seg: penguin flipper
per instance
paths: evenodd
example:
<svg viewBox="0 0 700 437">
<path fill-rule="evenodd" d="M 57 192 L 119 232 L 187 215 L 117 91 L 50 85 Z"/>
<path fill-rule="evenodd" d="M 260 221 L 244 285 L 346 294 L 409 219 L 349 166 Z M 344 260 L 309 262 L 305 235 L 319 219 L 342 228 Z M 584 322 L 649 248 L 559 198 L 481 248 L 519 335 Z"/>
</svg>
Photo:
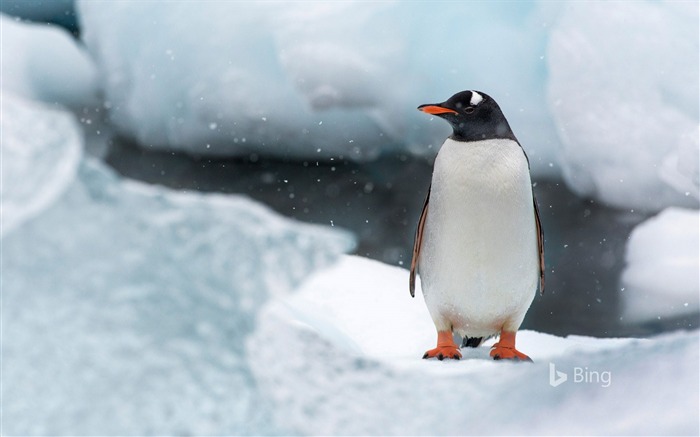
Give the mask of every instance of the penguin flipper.
<svg viewBox="0 0 700 437">
<path fill-rule="evenodd" d="M 534 206 L 536 227 L 538 247 L 539 265 L 539 281 L 540 295 L 544 294 L 545 276 L 545 269 L 544 246 L 544 235 L 543 230 L 541 224 L 540 215 L 538 205 L 533 192 L 533 200 Z"/>
<path fill-rule="evenodd" d="M 415 297 L 415 281 L 417 266 L 422 244 L 423 232 L 427 216 L 430 193 L 430 187 L 429 187 L 418 223 L 414 239 L 414 243 L 411 262 L 409 280 L 409 289 L 411 297 Z"/>
</svg>

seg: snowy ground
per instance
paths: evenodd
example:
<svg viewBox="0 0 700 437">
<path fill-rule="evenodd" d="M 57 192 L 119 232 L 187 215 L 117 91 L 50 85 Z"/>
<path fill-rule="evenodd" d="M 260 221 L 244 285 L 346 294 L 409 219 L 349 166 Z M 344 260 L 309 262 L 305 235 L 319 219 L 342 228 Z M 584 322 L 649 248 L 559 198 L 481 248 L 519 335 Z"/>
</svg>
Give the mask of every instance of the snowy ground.
<svg viewBox="0 0 700 437">
<path fill-rule="evenodd" d="M 535 364 L 496 362 L 488 358 L 488 344 L 477 349 L 463 349 L 464 358 L 460 361 L 421 360 L 424 351 L 435 346 L 435 329 L 419 294 L 411 300 L 407 286 L 408 271 L 358 257 L 347 256 L 335 266 L 312 276 L 293 297 L 271 302 L 261 313 L 257 331 L 247 342 L 248 358 L 261 390 L 277 404 L 276 417 L 300 433 L 319 435 L 470 435 L 491 434 L 690 435 L 698 433 L 699 336 L 697 331 L 673 333 L 649 339 L 603 339 L 573 336 L 564 338 L 531 331 L 520 332 L 517 345 L 532 357 Z M 557 372 L 565 372 L 568 381 L 552 386 L 563 376 Z"/>
</svg>

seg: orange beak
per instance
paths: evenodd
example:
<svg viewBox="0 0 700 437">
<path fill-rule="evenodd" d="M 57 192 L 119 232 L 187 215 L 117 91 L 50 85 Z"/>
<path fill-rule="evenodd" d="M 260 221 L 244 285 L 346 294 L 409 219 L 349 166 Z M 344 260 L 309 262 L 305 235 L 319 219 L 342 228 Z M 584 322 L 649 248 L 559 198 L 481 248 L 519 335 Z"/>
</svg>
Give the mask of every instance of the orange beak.
<svg viewBox="0 0 700 437">
<path fill-rule="evenodd" d="M 457 113 L 457 111 L 439 106 L 435 105 L 431 105 L 429 104 L 427 105 L 422 105 L 417 108 L 417 109 L 421 111 L 429 114 L 436 115 L 447 113 Z"/>
</svg>

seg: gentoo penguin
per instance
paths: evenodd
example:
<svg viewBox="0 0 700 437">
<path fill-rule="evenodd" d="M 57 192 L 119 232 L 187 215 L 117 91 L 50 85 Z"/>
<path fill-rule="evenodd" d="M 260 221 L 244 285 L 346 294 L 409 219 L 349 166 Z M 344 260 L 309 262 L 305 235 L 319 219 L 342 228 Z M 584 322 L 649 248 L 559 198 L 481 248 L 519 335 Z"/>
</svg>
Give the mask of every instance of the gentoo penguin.
<svg viewBox="0 0 700 437">
<path fill-rule="evenodd" d="M 419 110 L 445 119 L 453 127 L 453 133 L 444 142 L 435 159 L 431 185 L 423 207 L 415 237 L 409 282 L 411 296 L 415 296 L 415 274 L 421 275 L 421 286 L 426 304 L 437 330 L 437 347 L 426 352 L 423 358 L 461 358 L 460 350 L 453 340 L 453 331 L 463 338 L 463 346 L 477 347 L 487 338 L 500 334 L 499 340 L 492 348 L 489 355 L 495 359 L 532 360 L 515 348 L 515 337 L 539 285 L 541 293 L 544 289 L 544 238 L 529 172 L 529 161 L 497 103 L 485 93 L 476 91 L 462 91 L 442 103 L 420 105 Z"/>
</svg>

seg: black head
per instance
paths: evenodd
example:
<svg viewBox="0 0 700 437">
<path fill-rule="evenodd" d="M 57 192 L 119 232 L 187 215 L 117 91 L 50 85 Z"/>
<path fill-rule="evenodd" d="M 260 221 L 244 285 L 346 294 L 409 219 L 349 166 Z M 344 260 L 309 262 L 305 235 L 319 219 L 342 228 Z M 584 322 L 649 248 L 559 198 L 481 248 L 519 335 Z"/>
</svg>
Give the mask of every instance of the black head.
<svg viewBox="0 0 700 437">
<path fill-rule="evenodd" d="M 474 141 L 490 139 L 511 139 L 517 141 L 506 119 L 497 103 L 488 95 L 479 91 L 461 91 L 442 103 L 420 105 L 418 109 L 429 114 L 436 115 L 446 120 L 453 128 L 452 139 L 459 141 Z"/>
</svg>

